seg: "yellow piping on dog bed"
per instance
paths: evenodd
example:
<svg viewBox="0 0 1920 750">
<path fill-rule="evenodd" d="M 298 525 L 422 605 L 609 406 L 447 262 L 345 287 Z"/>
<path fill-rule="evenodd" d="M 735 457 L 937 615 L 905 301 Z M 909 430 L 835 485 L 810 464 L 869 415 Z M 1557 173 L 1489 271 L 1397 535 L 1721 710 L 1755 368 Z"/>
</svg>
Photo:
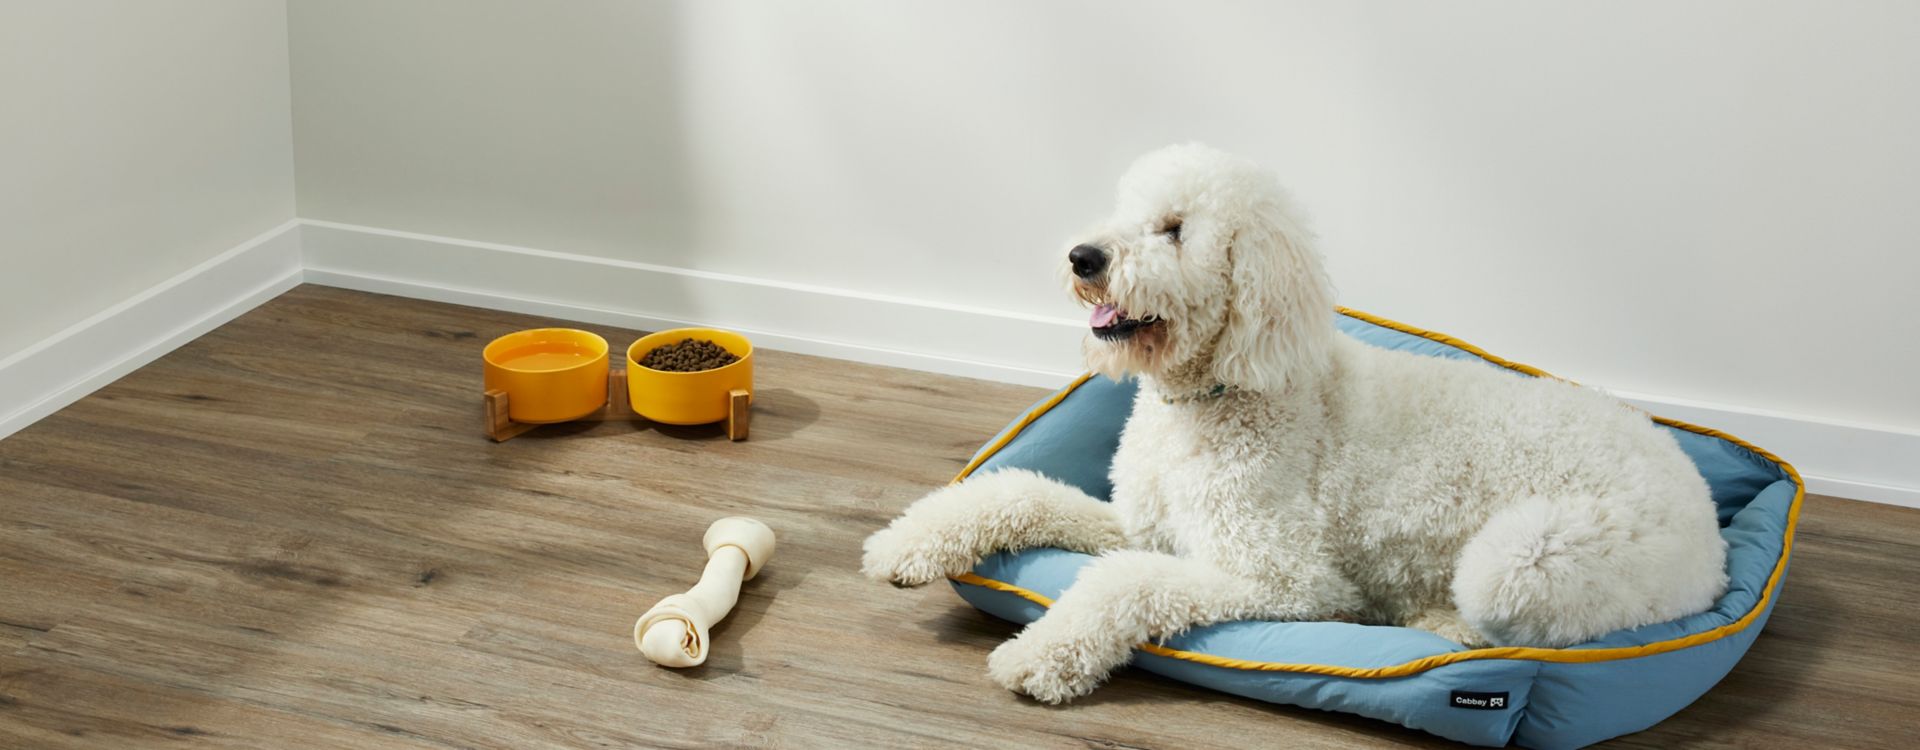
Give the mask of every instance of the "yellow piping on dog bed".
<svg viewBox="0 0 1920 750">
<path fill-rule="evenodd" d="M 980 453 L 961 470 L 951 483 L 957 483 L 963 480 L 1008 444 L 1036 419 L 1059 404 L 1074 391 L 1093 377 L 1093 373 L 1085 373 L 1047 400 L 1037 405 L 1018 422 Z"/>
<path fill-rule="evenodd" d="M 1395 665 L 1372 668 L 1253 661 L 1173 649 L 1154 643 L 1141 643 L 1137 648 L 1150 654 L 1223 668 L 1256 671 L 1296 672 L 1360 679 L 1401 678 L 1453 663 L 1486 659 L 1503 659 L 1566 663 L 1581 663 L 1620 660 L 1665 653 L 1707 643 L 1741 632 L 1759 618 L 1778 589 L 1790 558 L 1794 534 L 1806 488 L 1796 469 L 1773 453 L 1724 432 L 1650 414 L 1656 423 L 1727 441 L 1779 466 L 1795 485 L 1796 492 L 1789 509 L 1780 557 L 1755 605 L 1738 620 L 1713 629 L 1673 639 L 1635 646 L 1591 649 L 1560 649 L 1525 647 L 1495 647 L 1444 653 Z M 1458 339 L 1343 307 L 1335 309 L 1342 315 L 1458 348 L 1500 366 L 1533 376 L 1560 379 L 1538 368 L 1506 360 Z M 972 461 L 952 481 L 961 482 L 1036 420 L 1092 377 L 1089 372 L 1035 408 Z M 1036 592 L 969 572 L 951 578 L 955 581 L 1012 594 L 1049 608 L 1053 600 Z"/>
</svg>

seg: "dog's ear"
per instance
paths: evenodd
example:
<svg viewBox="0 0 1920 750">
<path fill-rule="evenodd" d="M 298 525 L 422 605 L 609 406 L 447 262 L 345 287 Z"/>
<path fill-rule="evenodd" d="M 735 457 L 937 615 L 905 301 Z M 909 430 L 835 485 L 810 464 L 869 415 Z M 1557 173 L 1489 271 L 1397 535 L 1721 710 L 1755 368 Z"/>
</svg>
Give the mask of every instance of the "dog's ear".
<svg viewBox="0 0 1920 750">
<path fill-rule="evenodd" d="M 1229 245 L 1232 296 L 1225 326 L 1213 357 L 1213 374 L 1220 383 L 1251 391 L 1280 393 L 1292 382 L 1316 376 L 1328 367 L 1333 334 L 1333 291 L 1309 232 L 1291 217 L 1285 205 L 1274 203 L 1250 211 L 1250 222 L 1238 228 Z"/>
</svg>

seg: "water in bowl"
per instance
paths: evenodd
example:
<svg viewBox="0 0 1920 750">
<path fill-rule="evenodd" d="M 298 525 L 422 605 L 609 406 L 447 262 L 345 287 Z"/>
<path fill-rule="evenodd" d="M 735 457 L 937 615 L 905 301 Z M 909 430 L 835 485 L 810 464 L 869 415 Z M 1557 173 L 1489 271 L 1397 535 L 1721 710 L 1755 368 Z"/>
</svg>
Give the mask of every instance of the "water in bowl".
<svg viewBox="0 0 1920 750">
<path fill-rule="evenodd" d="M 537 342 L 511 349 L 500 354 L 496 361 L 502 367 L 518 371 L 546 371 L 561 370 L 590 362 L 600 355 L 595 350 L 569 342 Z"/>
</svg>

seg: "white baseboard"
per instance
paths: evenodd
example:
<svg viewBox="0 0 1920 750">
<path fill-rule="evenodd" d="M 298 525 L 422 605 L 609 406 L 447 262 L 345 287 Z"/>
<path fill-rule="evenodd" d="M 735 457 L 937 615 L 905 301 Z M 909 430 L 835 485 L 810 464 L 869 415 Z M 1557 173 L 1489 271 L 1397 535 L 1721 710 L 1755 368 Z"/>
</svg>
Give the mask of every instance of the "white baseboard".
<svg viewBox="0 0 1920 750">
<path fill-rule="evenodd" d="M 1881 426 L 1846 423 L 1742 407 L 1614 391 L 1615 395 L 1655 414 L 1723 431 L 1762 447 L 1793 464 L 1802 475 L 1810 493 L 1920 508 L 1920 433 Z"/>
<path fill-rule="evenodd" d="M 1075 321 L 823 287 L 304 219 L 302 237 L 307 282 L 345 288 L 647 330 L 688 325 L 710 325 L 744 332 L 765 348 L 1028 385 L 1060 387 L 1079 373 L 1078 348 L 1085 327 Z"/>
<path fill-rule="evenodd" d="M 289 221 L 78 323 L 0 361 L 0 439 L 15 432 L 297 285 L 302 280 L 298 221 Z"/>
<path fill-rule="evenodd" d="M 301 282 L 646 330 L 698 324 L 741 330 L 765 348 L 1026 385 L 1059 387 L 1079 372 L 1078 347 L 1084 325 L 1075 321 L 822 287 L 313 220 L 296 219 L 0 362 L 0 438 L 5 436 Z M 1795 463 L 1814 493 L 1920 508 L 1920 433 L 1643 394 L 1615 394 L 1655 413 L 1736 434 Z"/>
</svg>

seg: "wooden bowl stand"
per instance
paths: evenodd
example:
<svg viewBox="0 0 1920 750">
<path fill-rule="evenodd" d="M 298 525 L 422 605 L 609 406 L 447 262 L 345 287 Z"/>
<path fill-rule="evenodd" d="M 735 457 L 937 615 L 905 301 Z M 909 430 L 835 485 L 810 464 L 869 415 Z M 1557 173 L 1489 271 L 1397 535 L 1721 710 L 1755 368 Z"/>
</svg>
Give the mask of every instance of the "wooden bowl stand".
<svg viewBox="0 0 1920 750">
<path fill-rule="evenodd" d="M 510 418 L 508 393 L 498 390 L 487 390 L 484 395 L 486 433 L 494 442 L 503 442 L 542 425 L 516 422 Z M 625 370 L 609 372 L 607 402 L 601 409 L 571 421 L 603 421 L 642 418 L 631 409 Z M 727 436 L 732 442 L 747 439 L 750 419 L 750 395 L 748 390 L 735 389 L 729 392 L 729 414 L 725 422 Z"/>
</svg>

